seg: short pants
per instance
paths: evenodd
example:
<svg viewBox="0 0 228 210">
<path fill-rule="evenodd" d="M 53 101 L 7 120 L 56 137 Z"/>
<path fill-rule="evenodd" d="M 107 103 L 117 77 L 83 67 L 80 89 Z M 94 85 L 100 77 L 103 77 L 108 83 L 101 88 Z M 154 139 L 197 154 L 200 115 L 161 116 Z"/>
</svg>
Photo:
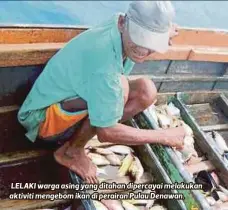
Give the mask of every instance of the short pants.
<svg viewBox="0 0 228 210">
<path fill-rule="evenodd" d="M 84 118 L 85 119 L 88 115 L 88 111 L 86 110 L 74 112 L 70 112 L 63 110 L 60 103 L 56 103 L 58 104 L 54 104 L 47 108 L 46 113 L 46 117 L 44 122 L 42 122 L 39 128 L 39 132 L 38 135 L 40 140 L 44 140 L 48 142 L 57 142 L 58 140 L 59 144 L 61 144 L 71 137 L 76 129 L 80 126 Z"/>
</svg>

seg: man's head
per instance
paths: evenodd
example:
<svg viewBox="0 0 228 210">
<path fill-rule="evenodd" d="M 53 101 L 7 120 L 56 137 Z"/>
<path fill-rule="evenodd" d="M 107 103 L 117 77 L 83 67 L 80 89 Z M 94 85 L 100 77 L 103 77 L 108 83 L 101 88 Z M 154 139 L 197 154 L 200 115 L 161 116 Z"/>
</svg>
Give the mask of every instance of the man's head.
<svg viewBox="0 0 228 210">
<path fill-rule="evenodd" d="M 144 61 L 148 56 L 154 52 L 165 53 L 168 49 L 169 42 L 170 36 L 170 31 L 172 20 L 174 16 L 174 10 L 170 1 L 133 1 L 129 6 L 129 8 L 125 16 L 120 16 L 118 24 L 118 28 L 122 35 L 122 39 L 124 54 L 135 62 L 140 63 Z"/>
</svg>

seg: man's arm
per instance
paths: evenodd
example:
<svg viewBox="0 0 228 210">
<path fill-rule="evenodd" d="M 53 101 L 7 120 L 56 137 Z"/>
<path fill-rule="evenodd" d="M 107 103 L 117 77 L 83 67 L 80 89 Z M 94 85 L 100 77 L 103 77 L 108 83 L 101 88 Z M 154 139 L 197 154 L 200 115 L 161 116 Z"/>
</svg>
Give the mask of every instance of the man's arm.
<svg viewBox="0 0 228 210">
<path fill-rule="evenodd" d="M 156 144 L 161 144 L 167 146 L 171 146 L 180 149 L 183 147 L 183 140 L 185 136 L 185 131 L 183 127 L 174 128 L 157 130 L 153 130 L 139 129 L 128 126 L 119 123 L 115 125 L 116 126 L 105 128 L 96 128 L 97 132 L 98 139 L 102 142 L 110 142 L 119 144 L 136 145 L 142 145 L 147 143 Z"/>
</svg>

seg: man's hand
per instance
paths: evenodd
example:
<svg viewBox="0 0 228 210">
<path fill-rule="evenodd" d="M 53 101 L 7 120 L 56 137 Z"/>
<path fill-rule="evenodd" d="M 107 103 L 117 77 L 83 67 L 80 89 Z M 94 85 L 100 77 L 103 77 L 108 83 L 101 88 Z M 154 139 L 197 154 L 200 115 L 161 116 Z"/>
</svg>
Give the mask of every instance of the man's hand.
<svg viewBox="0 0 228 210">
<path fill-rule="evenodd" d="M 169 129 L 169 132 L 166 137 L 166 142 L 165 140 L 164 145 L 172 147 L 174 147 L 179 150 L 183 149 L 184 145 L 184 140 L 186 133 L 184 127 L 180 126 L 182 127 L 173 128 Z"/>
<path fill-rule="evenodd" d="M 178 25 L 173 23 L 172 23 L 170 31 L 170 36 L 169 45 L 172 45 L 172 38 L 178 35 Z"/>
</svg>

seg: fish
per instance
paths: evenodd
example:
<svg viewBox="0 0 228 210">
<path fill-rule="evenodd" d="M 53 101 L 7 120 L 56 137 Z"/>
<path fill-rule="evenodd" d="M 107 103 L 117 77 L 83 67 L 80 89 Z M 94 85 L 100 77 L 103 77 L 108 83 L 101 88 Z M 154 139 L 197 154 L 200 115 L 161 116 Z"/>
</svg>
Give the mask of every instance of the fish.
<svg viewBox="0 0 228 210">
<path fill-rule="evenodd" d="M 169 106 L 166 106 L 166 110 L 169 115 L 172 116 L 178 116 L 179 118 L 180 114 L 180 110 L 171 102 L 167 105 Z"/>
<path fill-rule="evenodd" d="M 122 204 L 125 210 L 138 210 L 140 209 L 136 207 L 132 204 L 127 202 L 128 201 L 122 200 Z"/>
<path fill-rule="evenodd" d="M 156 205 L 152 207 L 148 210 L 166 210 L 168 209 L 161 205 Z"/>
<path fill-rule="evenodd" d="M 194 142 L 195 142 L 193 137 L 191 136 L 185 136 L 184 141 L 184 145 L 194 147 Z"/>
<path fill-rule="evenodd" d="M 94 138 L 88 141 L 84 148 L 86 149 L 89 148 L 93 147 L 91 148 L 96 147 L 104 147 L 116 145 L 116 143 L 106 142 L 100 142 L 97 138 L 97 137 L 95 138 L 94 136 Z"/>
<path fill-rule="evenodd" d="M 117 200 L 102 200 L 101 202 L 106 206 L 110 207 L 112 210 L 124 210 L 123 205 L 122 207 L 121 201 Z"/>
<path fill-rule="evenodd" d="M 193 174 L 195 174 L 202 170 L 211 171 L 215 169 L 215 166 L 209 161 L 202 161 L 202 162 L 195 164 L 189 165 L 185 165 L 186 170 L 190 173 Z"/>
<path fill-rule="evenodd" d="M 97 167 L 97 176 L 101 174 L 107 175 L 106 171 L 105 170 L 105 169 Z"/>
<path fill-rule="evenodd" d="M 122 176 L 126 175 L 127 171 L 128 173 L 129 167 L 130 167 L 132 163 L 134 158 L 132 153 L 130 153 L 123 159 L 122 163 L 121 167 L 120 167 L 118 172 L 118 176 L 122 177 Z"/>
<path fill-rule="evenodd" d="M 132 148 L 129 147 L 124 145 L 116 145 L 106 148 L 110 150 L 113 152 L 118 154 L 127 155 L 132 152 L 133 152 Z"/>
<path fill-rule="evenodd" d="M 174 150 L 178 158 L 181 162 L 182 163 L 184 163 L 185 162 L 182 156 L 182 153 L 179 151 L 178 150 Z"/>
<path fill-rule="evenodd" d="M 193 136 L 193 131 L 189 125 L 187 124 L 182 120 L 181 119 L 181 124 L 184 128 L 186 133 L 186 136 Z"/>
<path fill-rule="evenodd" d="M 228 196 L 228 190 L 227 189 L 220 185 L 218 185 L 219 189 Z"/>
<path fill-rule="evenodd" d="M 217 191 L 217 195 L 218 194 L 221 201 L 223 202 L 227 202 L 228 200 L 228 195 L 227 195 L 224 193 L 220 191 Z"/>
<path fill-rule="evenodd" d="M 97 210 L 108 210 L 108 209 L 105 205 L 98 201 L 94 200 L 93 199 L 93 203 L 96 209 Z"/>
<path fill-rule="evenodd" d="M 134 159 L 129 168 L 129 171 L 135 179 L 135 181 L 139 181 L 142 176 L 144 172 L 144 169 L 139 159 L 137 158 L 139 157 L 134 156 Z"/>
<path fill-rule="evenodd" d="M 192 156 L 187 162 L 188 165 L 192 165 L 193 163 L 193 165 L 199 163 L 204 160 L 204 157 L 198 157 Z"/>
<path fill-rule="evenodd" d="M 147 114 L 148 112 L 155 121 L 158 126 L 158 118 L 156 112 L 155 106 L 153 103 L 152 105 L 148 107 L 146 111 L 147 111 Z"/>
<path fill-rule="evenodd" d="M 177 127 L 181 126 L 181 122 L 180 119 L 176 118 L 178 117 L 173 116 L 172 118 L 172 122 L 170 127 L 174 128 Z"/>
<path fill-rule="evenodd" d="M 153 205 L 155 201 L 156 200 L 150 199 L 152 200 L 147 200 L 146 209 L 150 209 Z"/>
<path fill-rule="evenodd" d="M 92 161 L 94 164 L 98 166 L 103 165 L 109 165 L 110 163 L 104 156 L 94 153 L 89 153 L 88 156 Z"/>
<path fill-rule="evenodd" d="M 184 147 L 184 149 L 180 150 L 180 152 L 182 156 L 182 161 L 184 161 L 184 163 L 188 161 L 192 156 L 192 151 L 188 148 Z"/>
<path fill-rule="evenodd" d="M 106 148 L 95 148 L 97 147 L 93 148 L 93 147 L 89 150 L 92 152 L 93 152 L 103 155 L 109 155 L 114 153 L 110 150 Z"/>
<path fill-rule="evenodd" d="M 220 203 L 217 202 L 215 205 L 216 208 L 213 210 L 227 210 L 228 208 L 228 202 Z"/>
<path fill-rule="evenodd" d="M 127 202 L 134 205 L 146 205 L 148 201 L 144 199 L 142 200 L 138 200 L 132 199 L 130 200 L 124 200 Z"/>
<path fill-rule="evenodd" d="M 116 166 L 114 165 L 119 166 L 121 165 L 121 161 L 118 156 L 113 153 L 111 154 L 109 154 L 105 156 L 110 163 L 110 164 Z"/>
<path fill-rule="evenodd" d="M 217 132 L 216 131 L 212 131 L 212 136 L 220 150 L 222 151 L 222 155 L 223 153 L 228 151 L 228 147 L 225 141 L 221 135 Z"/>
<path fill-rule="evenodd" d="M 207 198 L 206 196 L 206 199 L 210 206 L 211 206 L 215 205 L 216 201 L 215 200 L 212 196 L 208 196 Z"/>
<path fill-rule="evenodd" d="M 160 127 L 163 127 L 161 128 L 166 129 L 170 127 L 171 126 L 171 122 L 172 122 L 170 118 L 167 116 L 163 114 L 157 113 L 158 121 L 160 125 Z"/>
<path fill-rule="evenodd" d="M 132 181 L 129 176 L 121 176 L 123 177 L 118 177 L 114 179 L 106 179 L 105 182 L 107 183 L 111 183 L 116 182 L 114 183 L 129 184 L 131 181 L 132 183 Z M 140 184 L 152 183 L 154 180 L 154 179 L 150 173 L 146 172 L 144 172 L 144 173 L 140 180 L 135 182 L 135 183 Z"/>
</svg>

